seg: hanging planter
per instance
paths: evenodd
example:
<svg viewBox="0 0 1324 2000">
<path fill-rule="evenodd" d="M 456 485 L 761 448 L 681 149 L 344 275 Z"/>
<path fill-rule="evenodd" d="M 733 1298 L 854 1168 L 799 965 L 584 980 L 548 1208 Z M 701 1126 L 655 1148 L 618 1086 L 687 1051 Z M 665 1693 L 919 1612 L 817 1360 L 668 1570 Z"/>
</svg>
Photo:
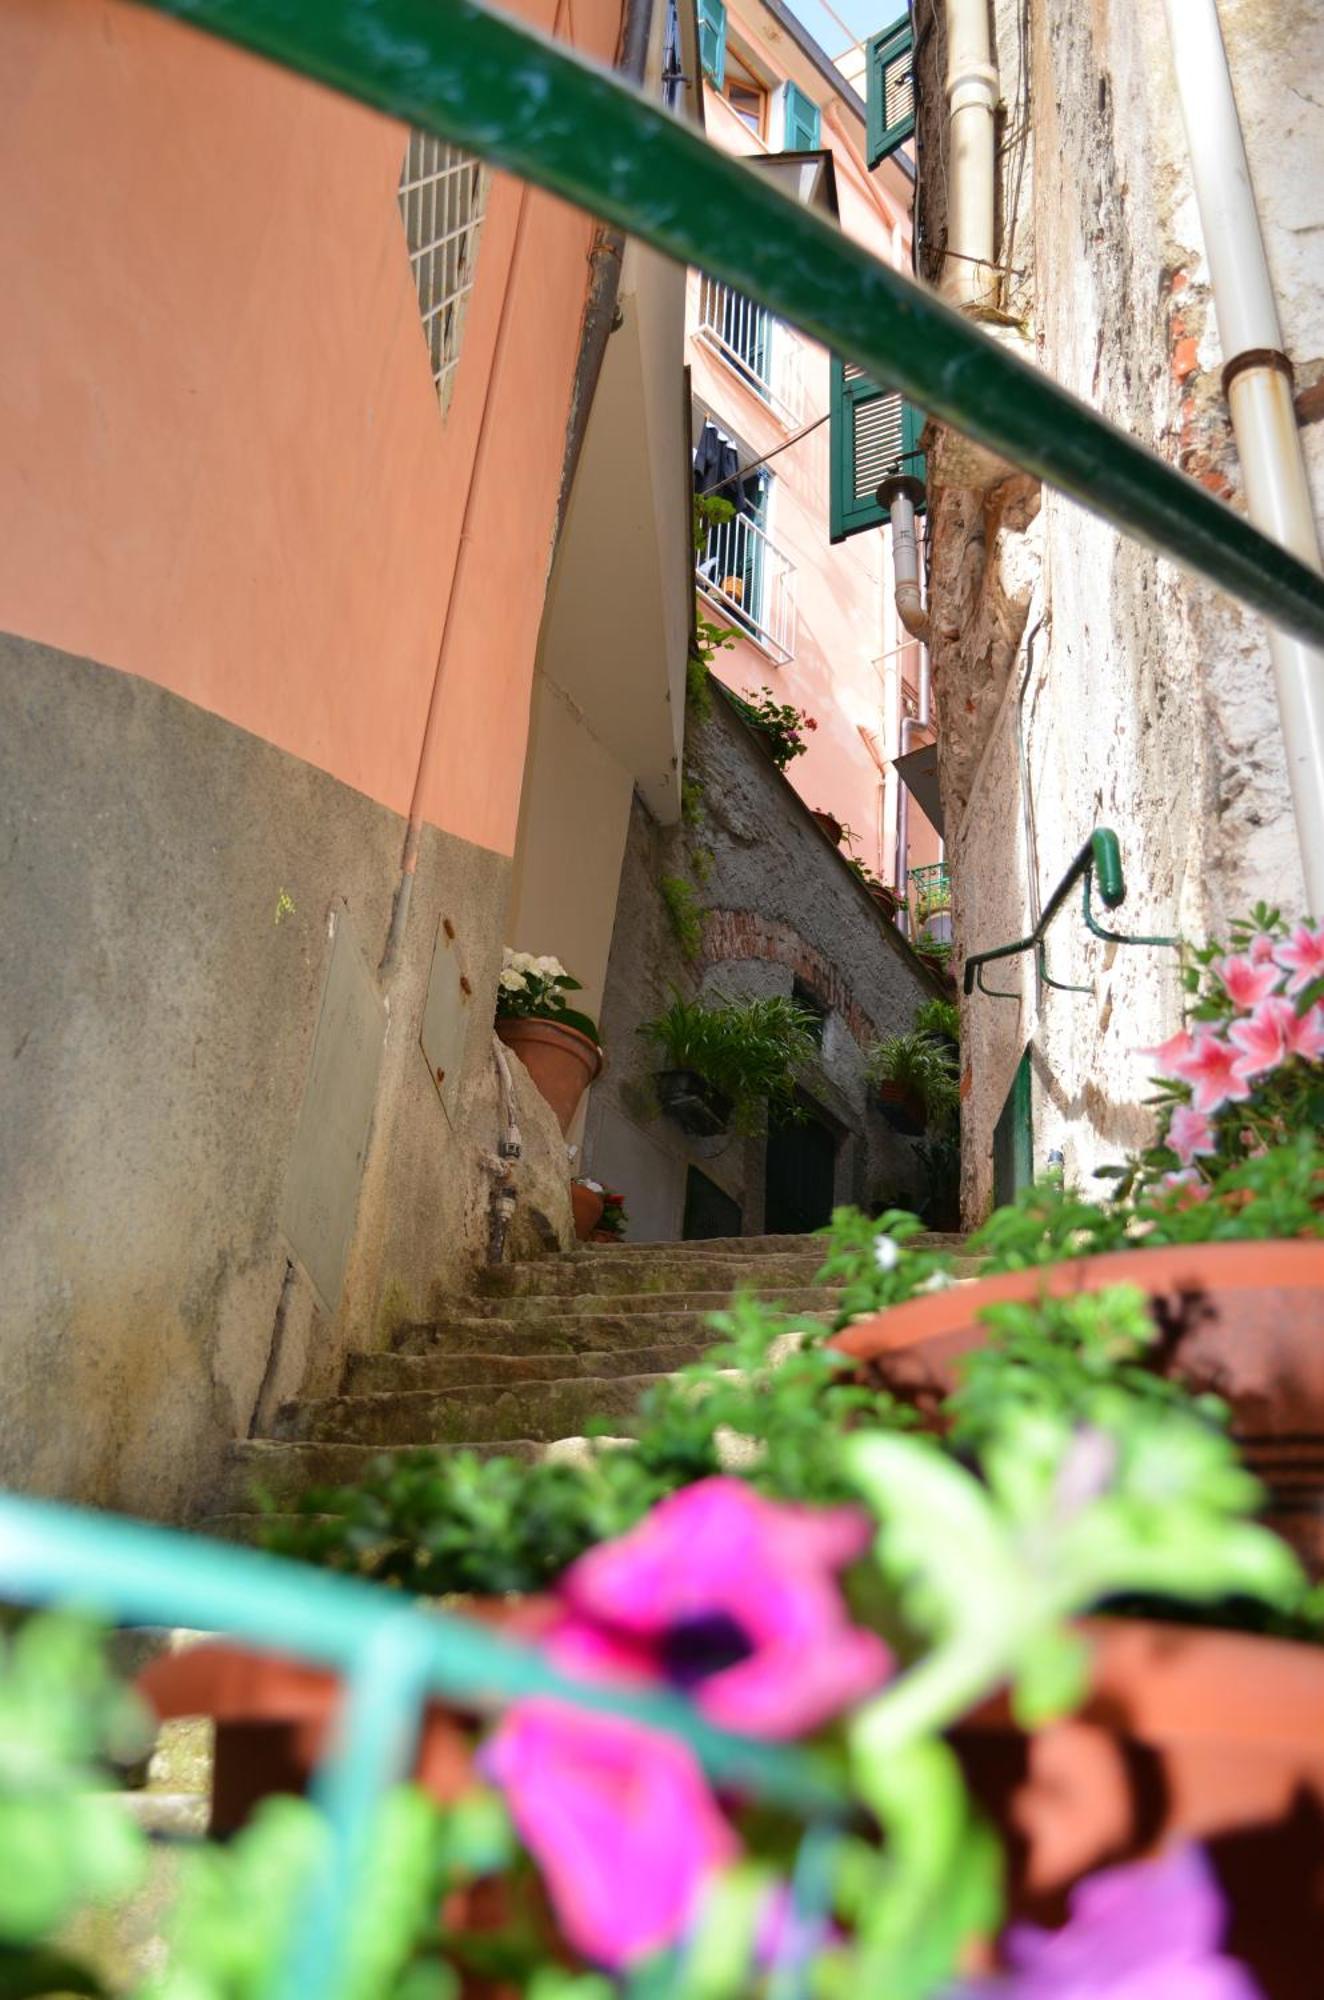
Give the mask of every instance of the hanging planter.
<svg viewBox="0 0 1324 2000">
<path fill-rule="evenodd" d="M 909 1137 L 921 1137 L 926 1129 L 925 1111 L 922 1101 L 901 1084 L 885 1081 L 877 1084 L 877 1103 L 886 1123 L 899 1134 Z"/>
<path fill-rule="evenodd" d="M 696 1072 L 688 1069 L 674 1069 L 657 1072 L 654 1079 L 659 1105 L 689 1136 L 713 1137 L 722 1135 L 729 1129 L 734 1109 L 732 1100 Z"/>
</svg>

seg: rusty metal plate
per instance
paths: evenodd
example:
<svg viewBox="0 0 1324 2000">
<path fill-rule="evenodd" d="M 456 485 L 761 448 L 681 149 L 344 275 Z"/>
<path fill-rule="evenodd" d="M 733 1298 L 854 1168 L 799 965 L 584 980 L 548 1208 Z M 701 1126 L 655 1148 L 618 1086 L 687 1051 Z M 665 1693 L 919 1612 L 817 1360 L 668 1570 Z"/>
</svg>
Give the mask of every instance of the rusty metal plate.
<svg viewBox="0 0 1324 2000">
<path fill-rule="evenodd" d="M 338 1307 L 353 1231 L 359 1186 L 369 1137 L 387 1025 L 387 1008 L 362 952 L 348 912 L 341 907 L 332 914 L 333 939 L 319 1019 L 282 1202 L 280 1227 L 328 1313 Z"/>
<path fill-rule="evenodd" d="M 420 1046 L 448 1119 L 453 1125 L 468 1036 L 473 1016 L 473 990 L 464 968 L 461 941 L 451 920 L 444 917 L 438 927 L 420 1034 Z"/>
</svg>

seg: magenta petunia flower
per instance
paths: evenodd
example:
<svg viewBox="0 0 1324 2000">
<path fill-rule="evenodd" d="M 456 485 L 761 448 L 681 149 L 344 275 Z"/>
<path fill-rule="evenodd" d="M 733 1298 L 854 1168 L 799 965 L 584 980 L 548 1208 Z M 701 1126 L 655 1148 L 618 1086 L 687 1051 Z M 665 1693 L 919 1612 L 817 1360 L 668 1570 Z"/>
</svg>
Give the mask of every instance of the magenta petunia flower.
<svg viewBox="0 0 1324 2000">
<path fill-rule="evenodd" d="M 1313 981 L 1324 975 L 1324 929 L 1303 922 L 1288 938 L 1277 945 L 1274 954 L 1277 965 L 1290 974 L 1286 989 L 1289 995 L 1299 993 Z"/>
<path fill-rule="evenodd" d="M 589 1961 L 612 1970 L 626 1967 L 673 1943 L 690 1926 L 711 1875 L 734 1858 L 739 1843 L 719 1812 L 694 1755 L 680 1741 L 626 1718 L 587 1711 L 554 1699 L 536 1698 L 512 1706 L 481 1754 L 480 1766 L 503 1790 L 519 1833 L 541 1870 L 566 1942 Z"/>
<path fill-rule="evenodd" d="M 1176 1154 L 1183 1168 L 1190 1168 L 1198 1155 L 1213 1153 L 1216 1149 L 1216 1137 L 1210 1118 L 1188 1105 L 1182 1104 L 1174 1107 L 1168 1129 L 1167 1144 Z"/>
<path fill-rule="evenodd" d="M 1281 977 L 1280 969 L 1271 961 L 1254 962 L 1249 955 L 1222 958 L 1216 961 L 1213 968 L 1234 1006 L 1243 1011 L 1248 1011 L 1273 994 Z"/>
<path fill-rule="evenodd" d="M 873 1531 L 867 1516 L 857 1508 L 809 1509 L 766 1500 L 737 1479 L 716 1476 L 669 1495 L 627 1536 L 593 1548 L 568 1569 L 559 1588 L 571 1616 L 548 1640 L 548 1653 L 565 1667 L 591 1672 L 594 1656 L 604 1674 L 634 1676 L 646 1671 L 688 1692 L 702 1712 L 715 1724 L 755 1736 L 788 1739 L 806 1732 L 878 1688 L 892 1672 L 892 1656 L 877 1635 L 851 1625 L 834 1574 L 866 1549 Z"/>
<path fill-rule="evenodd" d="M 1228 1045 L 1216 1030 L 1206 1025 L 1200 1025 L 1191 1038 L 1191 1049 L 1171 1062 L 1172 1074 L 1192 1085 L 1192 1102 L 1197 1113 L 1212 1114 L 1229 1102 L 1243 1101 L 1250 1096 L 1250 1085 L 1241 1071 L 1238 1050 Z"/>
<path fill-rule="evenodd" d="M 1257 1983 L 1245 1967 L 1219 1951 L 1226 1924 L 1223 1898 L 1203 1851 L 1186 1845 L 1153 1860 L 1111 1868 L 1086 1879 L 1072 1892 L 1068 1922 L 1056 1932 L 1025 1925 L 1012 1926 L 1003 1943 L 1010 1976 L 975 1989 L 988 2000 L 1119 2000 L 1264 2000 Z"/>
</svg>

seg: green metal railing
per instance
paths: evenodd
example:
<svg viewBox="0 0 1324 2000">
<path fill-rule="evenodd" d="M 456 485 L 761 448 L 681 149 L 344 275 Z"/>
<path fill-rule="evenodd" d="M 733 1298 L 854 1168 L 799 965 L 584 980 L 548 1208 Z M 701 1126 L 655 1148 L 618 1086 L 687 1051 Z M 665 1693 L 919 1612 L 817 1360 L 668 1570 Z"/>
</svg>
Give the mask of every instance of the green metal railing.
<svg viewBox="0 0 1324 2000">
<path fill-rule="evenodd" d="M 1109 929 L 1098 921 L 1092 907 L 1091 885 L 1096 882 L 1100 896 L 1107 909 L 1117 908 L 1125 898 L 1126 890 L 1118 839 L 1110 829 L 1098 828 L 1091 834 L 1050 896 L 1032 933 L 1012 942 L 968 956 L 964 969 L 964 991 L 967 996 L 977 989 L 986 996 L 1019 1000 L 1022 995 L 1009 989 L 990 988 L 983 982 L 984 965 L 1035 949 L 1039 974 L 1048 986 L 1062 991 L 1091 993 L 1094 988 L 1055 980 L 1048 972 L 1046 956 L 1046 932 L 1076 881 L 1083 880 L 1083 918 L 1093 935 L 1110 942 L 1134 946 L 1181 948 L 1178 937 L 1129 935 Z"/>
<path fill-rule="evenodd" d="M 346 1690 L 335 1747 L 317 1773 L 314 1796 L 328 1819 L 332 1835 L 325 1866 L 315 1881 L 278 1988 L 278 2000 L 334 2000 L 355 1891 L 381 1795 L 410 1771 L 425 1701 L 442 1696 L 483 1714 L 523 1697 L 552 1695 L 583 1706 L 632 1717 L 686 1741 L 715 1782 L 779 1803 L 817 1827 L 842 1818 L 848 1803 L 838 1775 L 811 1753 L 734 1736 L 713 1727 L 685 1702 L 666 1693 L 637 1693 L 583 1683 L 558 1673 L 535 1651 L 456 1615 L 420 1605 L 397 1592 L 202 1538 L 111 1516 L 0 1494 L 0 1601 L 75 1607 L 112 1623 L 190 1628 L 223 1633 L 257 1648 L 295 1655 L 342 1674 Z"/>
<path fill-rule="evenodd" d="M 950 876 L 947 862 L 939 862 L 910 869 L 908 875 L 916 925 L 923 923 L 928 917 L 949 910 L 951 891 Z"/>
<path fill-rule="evenodd" d="M 662 251 L 738 287 L 908 399 L 1314 645 L 1324 645 L 1324 577 L 914 282 L 877 261 L 828 222 L 604 70 L 468 0 L 144 0 L 500 163 Z"/>
</svg>

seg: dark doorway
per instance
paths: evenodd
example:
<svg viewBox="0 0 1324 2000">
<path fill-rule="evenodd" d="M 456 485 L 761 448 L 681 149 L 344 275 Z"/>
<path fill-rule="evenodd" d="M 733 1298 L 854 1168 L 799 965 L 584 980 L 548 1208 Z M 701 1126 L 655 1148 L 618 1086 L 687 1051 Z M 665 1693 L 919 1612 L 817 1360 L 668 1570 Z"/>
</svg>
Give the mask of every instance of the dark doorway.
<svg viewBox="0 0 1324 2000">
<path fill-rule="evenodd" d="M 694 1167 L 690 1167 L 687 1176 L 682 1236 L 685 1241 L 742 1235 L 742 1212 L 740 1206 L 709 1178 Z"/>
<path fill-rule="evenodd" d="M 798 1122 L 771 1123 L 767 1139 L 764 1230 L 769 1234 L 804 1233 L 825 1225 L 830 1219 L 834 1201 L 835 1170 L 838 1135 L 806 1105 L 806 1116 Z"/>
</svg>

